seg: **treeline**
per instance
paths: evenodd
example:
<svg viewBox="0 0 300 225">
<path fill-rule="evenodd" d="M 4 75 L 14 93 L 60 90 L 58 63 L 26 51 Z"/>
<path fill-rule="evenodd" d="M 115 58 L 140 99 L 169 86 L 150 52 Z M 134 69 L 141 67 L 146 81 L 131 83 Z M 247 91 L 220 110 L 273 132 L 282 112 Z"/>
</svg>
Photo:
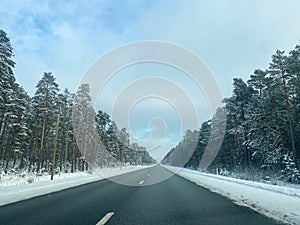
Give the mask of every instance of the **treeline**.
<svg viewBox="0 0 300 225">
<path fill-rule="evenodd" d="M 300 107 L 300 45 L 296 45 L 296 47 L 288 53 L 278 50 L 272 57 L 271 62 L 267 70 L 257 69 L 250 75 L 250 79 L 246 82 L 239 78 L 233 79 L 233 96 L 224 99 L 225 107 L 219 109 L 213 119 L 218 122 L 222 117 L 217 114 L 226 113 L 226 129 L 224 139 L 220 150 L 212 164 L 206 169 L 209 171 L 222 171 L 228 173 L 238 172 L 248 178 L 273 179 L 278 179 L 290 182 L 299 183 L 300 181 Z M 196 149 L 189 161 L 185 165 L 185 167 L 197 169 L 209 140 L 212 123 L 212 119 L 203 123 L 200 129 Z M 191 132 L 187 132 L 181 143 L 168 154 L 164 159 L 164 163 L 172 164 L 176 164 L 175 156 L 179 154 L 182 150 L 182 146 L 187 146 L 193 139 Z M 223 141 L 220 139 L 216 138 L 212 141 Z"/>
<path fill-rule="evenodd" d="M 36 86 L 36 90 L 34 96 L 30 97 L 24 89 L 16 82 L 13 70 L 15 63 L 13 60 L 13 49 L 9 39 L 4 31 L 0 29 L 0 170 L 7 172 L 12 169 L 16 170 L 20 169 L 37 172 L 50 172 L 53 163 L 56 170 L 73 172 L 78 170 L 82 171 L 88 169 L 89 165 L 87 161 L 92 162 L 86 157 L 98 157 L 97 161 L 94 160 L 98 167 L 117 166 L 121 166 L 124 164 L 145 164 L 154 162 L 145 149 L 135 144 L 129 143 L 129 135 L 124 127 L 121 131 L 110 118 L 108 114 L 100 110 L 96 114 L 91 106 L 91 98 L 89 95 L 89 86 L 85 84 L 81 85 L 76 94 L 70 93 L 67 89 L 60 91 L 59 86 L 56 82 L 52 73 L 44 73 L 41 79 Z M 71 115 L 75 111 L 76 121 L 81 123 L 76 132 L 74 132 L 74 122 Z M 91 139 L 95 142 L 95 138 L 101 139 L 103 146 L 91 145 Z M 84 110 L 78 111 L 78 107 L 73 107 L 74 103 L 81 106 Z M 105 156 L 98 153 L 96 147 L 100 148 L 99 152 L 106 152 Z M 89 133 L 89 129 L 98 133 L 96 134 Z M 82 125 L 83 121 L 87 124 Z"/>
</svg>

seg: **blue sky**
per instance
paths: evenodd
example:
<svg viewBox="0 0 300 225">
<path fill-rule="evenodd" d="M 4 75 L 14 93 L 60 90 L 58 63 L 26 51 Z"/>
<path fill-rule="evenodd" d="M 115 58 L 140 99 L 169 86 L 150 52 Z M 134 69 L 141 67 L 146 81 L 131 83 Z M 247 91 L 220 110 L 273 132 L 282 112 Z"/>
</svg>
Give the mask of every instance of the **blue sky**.
<svg viewBox="0 0 300 225">
<path fill-rule="evenodd" d="M 265 69 L 270 61 L 271 55 L 278 49 L 289 51 L 300 41 L 300 1 L 292 0 L 253 0 L 249 1 L 227 0 L 222 1 L 218 0 L 157 0 L 147 1 L 129 0 L 51 1 L 42 0 L 38 1 L 30 0 L 0 0 L 0 28 L 5 30 L 11 38 L 14 48 L 16 65 L 15 74 L 18 82 L 32 95 L 36 84 L 44 72 L 51 71 L 56 77 L 61 89 L 68 88 L 74 93 L 85 72 L 94 61 L 111 49 L 126 43 L 144 40 L 161 40 L 176 43 L 189 49 L 197 54 L 208 66 L 214 74 L 224 96 L 231 96 L 232 77 L 241 77 L 246 80 L 253 71 L 257 68 Z M 174 82 L 180 82 L 185 89 L 190 90 L 190 97 L 196 101 L 201 115 L 200 121 L 207 119 L 212 116 L 204 96 L 190 84 L 188 80 L 182 81 L 175 77 Z M 169 147 L 175 144 L 179 139 L 175 112 L 170 113 L 173 109 L 161 106 L 162 110 L 159 115 L 164 114 L 175 117 L 173 122 L 166 119 L 166 126 L 170 127 L 166 134 L 165 145 Z M 164 68 L 160 69 L 153 67 L 148 73 L 170 77 L 177 73 Z M 154 116 L 156 112 L 150 110 L 144 111 L 141 103 L 134 112 L 136 117 L 143 121 L 138 115 L 138 111 L 147 118 Z M 134 133 L 143 136 L 148 132 L 149 126 L 143 122 L 143 125 L 135 124 Z M 115 93 L 124 83 L 124 79 L 116 79 L 115 84 L 110 84 L 107 93 Z M 134 79 L 142 75 L 146 76 L 143 68 L 136 67 Z M 100 105 L 109 111 L 109 100 L 106 104 Z M 162 155 L 162 150 L 156 155 Z M 125 125 L 120 121 L 120 126 Z"/>
</svg>

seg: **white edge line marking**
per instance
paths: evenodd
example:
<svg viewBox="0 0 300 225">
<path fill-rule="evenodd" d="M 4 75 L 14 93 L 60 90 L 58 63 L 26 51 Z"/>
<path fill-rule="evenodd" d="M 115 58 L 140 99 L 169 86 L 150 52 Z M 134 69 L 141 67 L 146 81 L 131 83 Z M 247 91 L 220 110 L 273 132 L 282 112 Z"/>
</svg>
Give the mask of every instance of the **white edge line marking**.
<svg viewBox="0 0 300 225">
<path fill-rule="evenodd" d="M 139 182 L 139 186 L 140 185 L 144 183 L 144 180 L 143 180 Z"/>
<path fill-rule="evenodd" d="M 109 212 L 111 213 L 107 213 L 96 225 L 104 225 L 114 214 L 114 212 Z"/>
</svg>

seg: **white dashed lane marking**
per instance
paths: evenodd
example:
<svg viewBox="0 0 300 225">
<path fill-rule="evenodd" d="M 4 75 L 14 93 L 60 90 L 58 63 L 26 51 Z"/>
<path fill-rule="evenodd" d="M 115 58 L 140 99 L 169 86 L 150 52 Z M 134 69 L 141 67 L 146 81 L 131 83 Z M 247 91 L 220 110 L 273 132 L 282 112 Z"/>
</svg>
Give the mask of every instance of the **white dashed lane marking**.
<svg viewBox="0 0 300 225">
<path fill-rule="evenodd" d="M 109 212 L 111 213 L 107 213 L 96 225 L 104 225 L 114 214 L 114 212 Z"/>
<path fill-rule="evenodd" d="M 139 183 L 139 185 L 142 185 L 144 182 L 144 180 L 141 180 Z"/>
</svg>

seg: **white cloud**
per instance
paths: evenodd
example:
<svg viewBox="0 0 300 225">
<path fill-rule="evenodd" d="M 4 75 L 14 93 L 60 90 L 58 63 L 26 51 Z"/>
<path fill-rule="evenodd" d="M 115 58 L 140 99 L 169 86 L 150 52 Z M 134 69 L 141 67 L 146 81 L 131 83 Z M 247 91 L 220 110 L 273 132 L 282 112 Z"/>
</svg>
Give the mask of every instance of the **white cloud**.
<svg viewBox="0 0 300 225">
<path fill-rule="evenodd" d="M 233 0 L 219 1 L 215 0 L 211 1 L 175 1 L 171 0 L 161 1 L 111 1 L 107 0 L 71 1 L 0 0 L 0 29 L 4 29 L 11 38 L 15 51 L 17 65 L 15 71 L 17 79 L 30 93 L 34 94 L 34 87 L 44 72 L 52 71 L 56 76 L 61 88 L 69 87 L 74 92 L 84 73 L 95 60 L 106 52 L 124 43 L 147 39 L 163 40 L 177 43 L 188 48 L 193 51 L 203 59 L 213 71 L 225 96 L 231 95 L 232 77 L 242 77 L 246 79 L 258 66 L 263 69 L 267 67 L 271 57 L 277 48 L 289 51 L 300 41 L 300 16 L 299 11 L 300 1 L 288 0 L 241 1 Z M 203 99 L 197 103 L 199 109 L 208 104 Z M 192 92 L 190 97 L 196 101 L 198 93 Z M 114 86 L 116 92 L 122 82 Z M 109 101 L 108 97 L 103 101 Z"/>
<path fill-rule="evenodd" d="M 6 1 L 2 0 L 0 14 L 5 19 L 0 21 L 0 26 L 7 31 L 12 38 L 15 48 L 17 65 L 16 74 L 21 83 L 28 89 L 33 89 L 31 80 L 38 80 L 44 71 L 40 71 L 39 75 L 32 73 L 25 58 L 33 58 L 31 69 L 45 67 L 45 70 L 51 70 L 58 76 L 58 80 L 62 86 L 74 89 L 78 83 L 82 74 L 95 59 L 110 49 L 128 41 L 135 41 L 145 39 L 156 39 L 176 42 L 188 47 L 204 59 L 216 74 L 217 79 L 226 95 L 230 94 L 232 76 L 242 76 L 246 78 L 257 67 L 266 67 L 270 59 L 270 55 L 278 48 L 289 50 L 298 42 L 300 34 L 299 28 L 300 18 L 298 11 L 300 5 L 300 1 L 257 1 L 238 1 L 234 0 L 220 1 L 127 1 L 91 1 L 87 3 L 83 1 L 42 1 L 26 0 Z M 77 81 L 70 85 L 71 79 Z"/>
</svg>

